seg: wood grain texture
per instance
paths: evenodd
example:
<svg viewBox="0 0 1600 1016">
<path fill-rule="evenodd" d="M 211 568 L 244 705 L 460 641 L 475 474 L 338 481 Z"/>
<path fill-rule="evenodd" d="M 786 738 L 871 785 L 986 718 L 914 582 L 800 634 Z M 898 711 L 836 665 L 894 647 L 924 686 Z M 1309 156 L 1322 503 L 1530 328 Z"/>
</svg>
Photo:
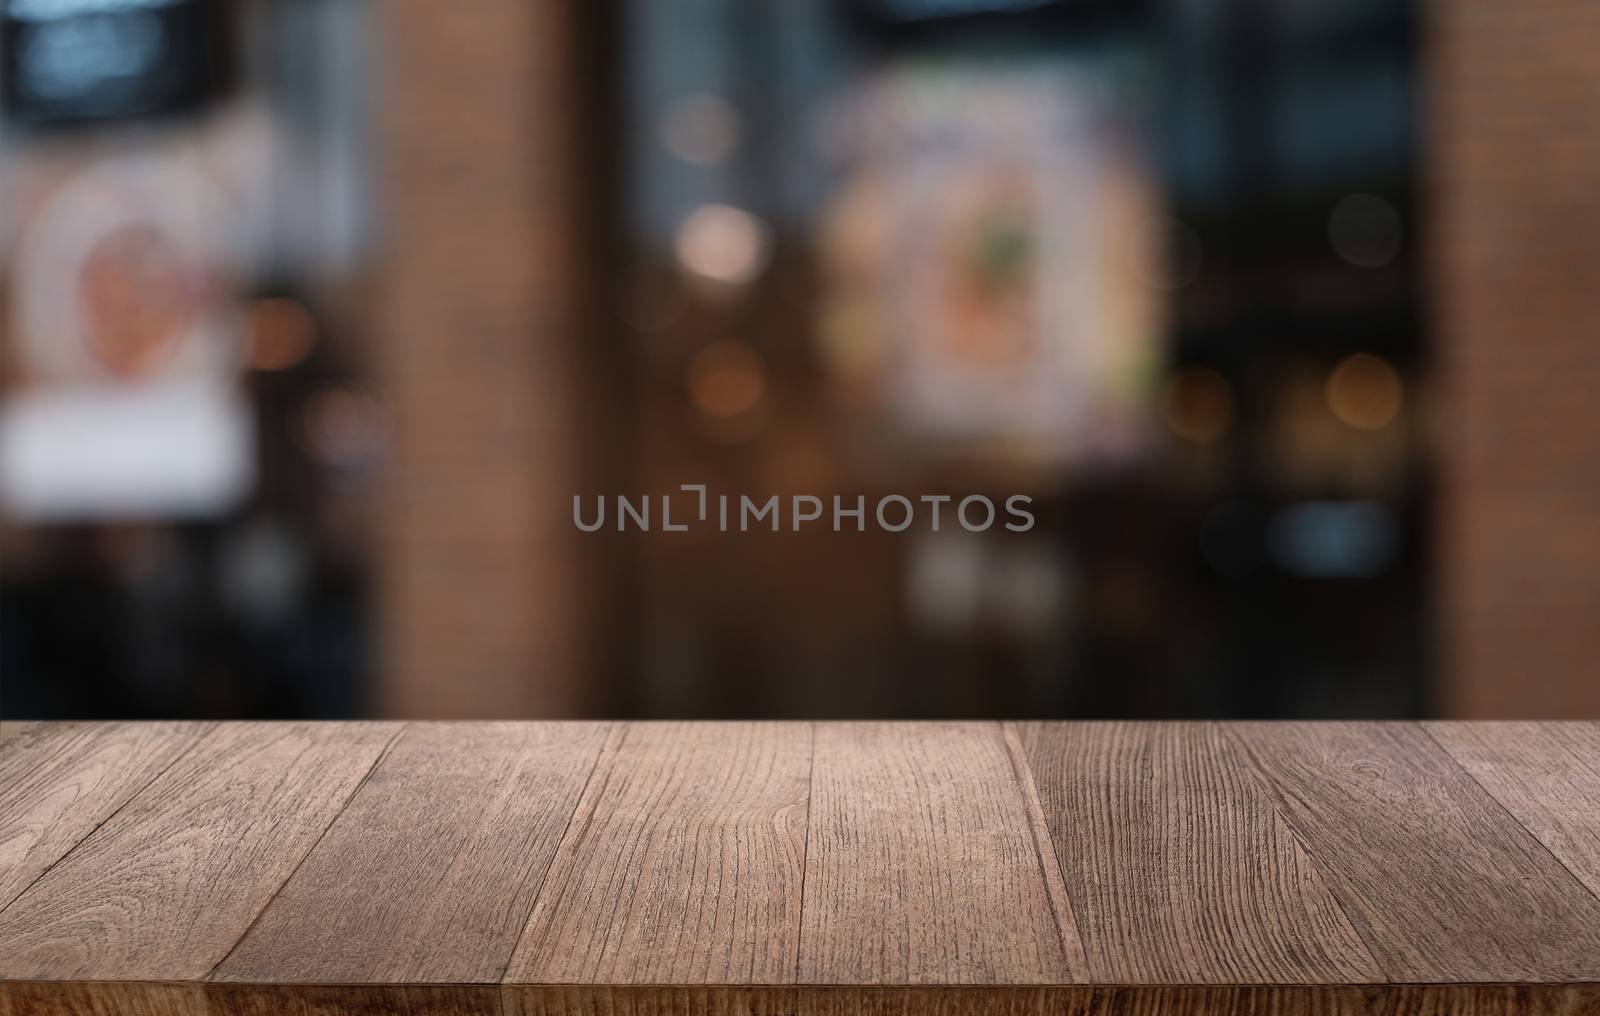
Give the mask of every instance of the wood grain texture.
<svg viewBox="0 0 1600 1016">
<path fill-rule="evenodd" d="M 104 980 L 185 980 L 203 978 L 224 956 L 316 842 L 399 728 L 390 724 L 229 724 L 215 729 L 0 913 L 0 978 Z"/>
<path fill-rule="evenodd" d="M 213 980 L 351 983 L 492 983 L 499 980 L 610 730 L 607 724 L 557 723 L 425 723 L 408 728 L 254 926 L 213 975 Z"/>
<path fill-rule="evenodd" d="M 1383 980 L 1376 964 L 1289 828 L 1240 765 L 1216 724 L 1095 723 L 1033 724 L 1017 727 L 1083 937 L 1093 980 L 1129 984 L 1364 983 Z"/>
<path fill-rule="evenodd" d="M 203 985 L 199 983 L 97 982 L 76 982 L 68 983 L 0 980 L 0 1016 L 208 1016 L 209 1010 Z"/>
<path fill-rule="evenodd" d="M 499 989 L 492 985 L 399 985 L 340 984 L 328 985 L 292 984 L 224 984 L 214 982 L 205 986 L 204 1000 L 207 1016 L 497 1016 L 504 1011 Z"/>
<path fill-rule="evenodd" d="M 505 1016 L 786 1016 L 806 1011 L 798 1008 L 794 986 L 711 985 L 506 985 L 502 989 Z"/>
<path fill-rule="evenodd" d="M 0 748 L 0 911 L 4 909 L 42 874 L 149 783 L 212 727 L 208 724 L 66 723 L 41 725 L 19 734 Z"/>
<path fill-rule="evenodd" d="M 1600 1011 L 1600 985 L 1065 985 L 827 986 L 769 987 L 727 986 L 506 986 L 504 1004 L 506 1016 L 1591 1016 Z"/>
<path fill-rule="evenodd" d="M 1197 1016 L 1600 1016 L 1600 898 L 1591 891 L 1600 800 L 1600 724 L 416 724 L 39 725 L 0 747 L 0 822 L 14 855 L 41 869 L 0 913 L 0 1016 L 377 1016 Z"/>
<path fill-rule="evenodd" d="M 614 734 L 582 798 L 506 974 L 507 982 L 560 983 L 773 983 L 793 980 L 797 952 L 812 734 L 809 724 L 627 724 Z"/>
<path fill-rule="evenodd" d="M 1589 723 L 1514 722 L 1472 723 L 1426 723 L 1429 733 L 1593 894 L 1600 898 L 1600 725 Z"/>
<path fill-rule="evenodd" d="M 1091 1013 L 1096 989 L 999 986 L 882 987 L 805 985 L 801 986 L 594 987 L 580 986 L 506 988 L 505 1005 L 506 1016 L 1081 1016 Z"/>
<path fill-rule="evenodd" d="M 1044 864 L 1000 723 L 864 724 L 827 723 L 817 726 L 799 974 L 802 984 L 968 984 L 1072 981 L 1087 973 L 1069 958 L 1082 950 L 1063 901 L 1052 900 L 1044 875 Z"/>
<path fill-rule="evenodd" d="M 508 986 L 501 990 L 488 986 L 247 986 L 231 984 L 130 984 L 123 982 L 65 984 L 37 981 L 0 981 L 0 1016 L 500 1016 L 786 1016 L 1593 1016 L 1600 1008 L 1600 986 L 1461 986 L 1452 983 L 1421 986 L 1138 986 L 958 987 Z"/>
<path fill-rule="evenodd" d="M 1407 982 L 1521 982 L 1600 981 L 1600 903 L 1417 725 L 1340 723 L 1228 724 L 1226 728 L 1322 872 L 1326 882 L 1390 979 Z"/>
<path fill-rule="evenodd" d="M 19 736 L 30 728 L 36 726 L 39 721 L 21 720 L 0 720 L 0 744 Z"/>
<path fill-rule="evenodd" d="M 0 981 L 0 1016 L 498 1016 L 503 1010 L 499 988 L 485 985 L 225 985 L 200 983 Z"/>
<path fill-rule="evenodd" d="M 1600 985 L 1208 986 L 949 986 L 935 987 L 781 986 L 539 986 L 277 985 L 8 982 L 0 981 L 0 1016 L 501 1016 L 781 1016 L 1591 1016 L 1600 1010 Z"/>
</svg>

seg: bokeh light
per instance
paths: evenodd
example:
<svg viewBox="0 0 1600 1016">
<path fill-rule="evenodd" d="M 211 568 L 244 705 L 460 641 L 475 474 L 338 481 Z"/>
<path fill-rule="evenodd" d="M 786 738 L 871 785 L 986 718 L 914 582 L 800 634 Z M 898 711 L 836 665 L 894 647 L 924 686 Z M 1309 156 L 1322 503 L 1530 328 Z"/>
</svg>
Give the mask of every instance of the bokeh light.
<svg viewBox="0 0 1600 1016">
<path fill-rule="evenodd" d="M 695 93 L 675 101 L 661 117 L 660 130 L 661 143 L 671 153 L 684 161 L 695 165 L 710 166 L 723 162 L 737 149 L 742 131 L 742 122 L 738 110 L 723 97 L 704 93 Z"/>
<path fill-rule="evenodd" d="M 748 345 L 732 341 L 719 341 L 706 346 L 693 357 L 688 368 L 687 387 L 690 398 L 697 410 L 709 417 L 724 420 L 747 415 L 759 407 L 767 390 L 766 367 L 760 355 Z"/>
<path fill-rule="evenodd" d="M 1325 395 L 1329 409 L 1343 423 L 1361 430 L 1379 430 L 1388 425 L 1399 413 L 1404 401 L 1403 383 L 1395 367 L 1382 357 L 1360 352 L 1341 361 L 1327 379 Z"/>
<path fill-rule="evenodd" d="M 1393 262 L 1401 250 L 1403 238 L 1402 218 L 1392 204 L 1372 194 L 1351 194 L 1342 199 L 1333 209 L 1328 222 L 1328 239 L 1335 253 L 1347 263 L 1364 268 L 1382 268 Z"/>
<path fill-rule="evenodd" d="M 317 328 L 313 316 L 303 305 L 290 298 L 259 298 L 251 307 L 249 317 L 248 365 L 253 369 L 266 371 L 283 370 L 301 363 L 309 354 L 317 339 Z"/>
<path fill-rule="evenodd" d="M 738 286 L 748 284 L 760 274 L 769 259 L 771 242 L 770 231 L 764 222 L 747 212 L 729 205 L 709 204 L 697 208 L 684 219 L 677 232 L 675 248 L 680 266 L 693 276 L 714 282 Z"/>
</svg>

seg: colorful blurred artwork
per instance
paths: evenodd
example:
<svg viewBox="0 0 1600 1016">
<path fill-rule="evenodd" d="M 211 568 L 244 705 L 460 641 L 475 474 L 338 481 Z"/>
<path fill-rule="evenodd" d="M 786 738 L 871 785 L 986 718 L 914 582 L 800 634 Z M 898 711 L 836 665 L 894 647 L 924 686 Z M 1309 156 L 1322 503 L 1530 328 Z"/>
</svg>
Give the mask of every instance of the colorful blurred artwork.
<svg viewBox="0 0 1600 1016">
<path fill-rule="evenodd" d="M 1036 224 L 1041 213 L 1030 175 L 1022 168 L 986 167 L 978 172 L 949 174 L 939 201 L 930 210 L 934 262 L 924 267 L 930 274 L 933 346 L 930 353 L 939 360 L 976 369 L 1026 362 L 1035 352 L 1040 322 L 1035 315 L 1037 277 Z"/>
<path fill-rule="evenodd" d="M 825 224 L 823 259 L 829 296 L 825 350 L 847 405 L 882 418 L 905 451 L 935 455 L 966 448 L 1019 461 L 1053 465 L 1126 459 L 1143 447 L 1149 402 L 1148 385 L 1159 342 L 1162 294 L 1138 275 L 1135 255 L 1141 229 L 1157 215 L 1153 187 L 1136 131 L 1093 69 L 1058 63 L 993 68 L 980 63 L 931 62 L 890 67 L 866 91 L 855 119 L 857 157 Z"/>
<path fill-rule="evenodd" d="M 56 180 L 18 218 L 22 227 L 11 256 L 8 362 L 14 365 L 0 418 L 0 501 L 9 514 L 25 518 L 70 519 L 208 514 L 223 510 L 248 491 L 254 466 L 251 416 L 239 392 L 236 282 L 241 269 L 233 201 L 200 161 L 181 149 L 92 159 Z"/>
</svg>

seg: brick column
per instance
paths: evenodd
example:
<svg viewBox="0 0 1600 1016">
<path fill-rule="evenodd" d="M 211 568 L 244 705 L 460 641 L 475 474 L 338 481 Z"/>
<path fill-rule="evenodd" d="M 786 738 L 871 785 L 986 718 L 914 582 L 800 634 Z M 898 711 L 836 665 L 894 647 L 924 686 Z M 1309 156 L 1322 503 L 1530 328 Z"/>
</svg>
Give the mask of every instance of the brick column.
<svg viewBox="0 0 1600 1016">
<path fill-rule="evenodd" d="M 1429 96 L 1426 112 L 1434 340 L 1443 386 L 1438 418 L 1441 453 L 1439 580 L 1440 625 L 1439 708 L 1452 716 L 1600 717 L 1600 48 L 1600 4 L 1590 0 L 1431 0 L 1426 35 Z"/>
<path fill-rule="evenodd" d="M 386 522 L 380 568 L 378 707 L 384 715 L 424 717 L 560 717 L 582 712 L 580 567 L 568 515 L 581 461 L 577 351 L 582 238 L 578 133 L 583 74 L 574 40 L 574 6 L 555 0 L 475 0 L 467 6 L 431 0 L 385 0 L 375 6 L 384 47 L 379 89 L 382 230 L 375 351 L 380 381 L 395 417 L 393 457 L 385 493 Z"/>
</svg>

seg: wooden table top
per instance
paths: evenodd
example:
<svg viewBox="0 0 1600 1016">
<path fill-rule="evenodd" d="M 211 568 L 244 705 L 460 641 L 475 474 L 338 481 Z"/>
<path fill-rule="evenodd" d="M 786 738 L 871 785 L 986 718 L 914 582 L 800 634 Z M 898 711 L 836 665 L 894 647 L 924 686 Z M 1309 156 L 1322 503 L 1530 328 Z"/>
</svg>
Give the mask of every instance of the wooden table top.
<svg viewBox="0 0 1600 1016">
<path fill-rule="evenodd" d="M 1522 723 L 818 723 L 40 723 L 0 744 L 0 1013 L 335 1013 L 860 1014 L 1600 1012 L 1600 724 Z"/>
</svg>

